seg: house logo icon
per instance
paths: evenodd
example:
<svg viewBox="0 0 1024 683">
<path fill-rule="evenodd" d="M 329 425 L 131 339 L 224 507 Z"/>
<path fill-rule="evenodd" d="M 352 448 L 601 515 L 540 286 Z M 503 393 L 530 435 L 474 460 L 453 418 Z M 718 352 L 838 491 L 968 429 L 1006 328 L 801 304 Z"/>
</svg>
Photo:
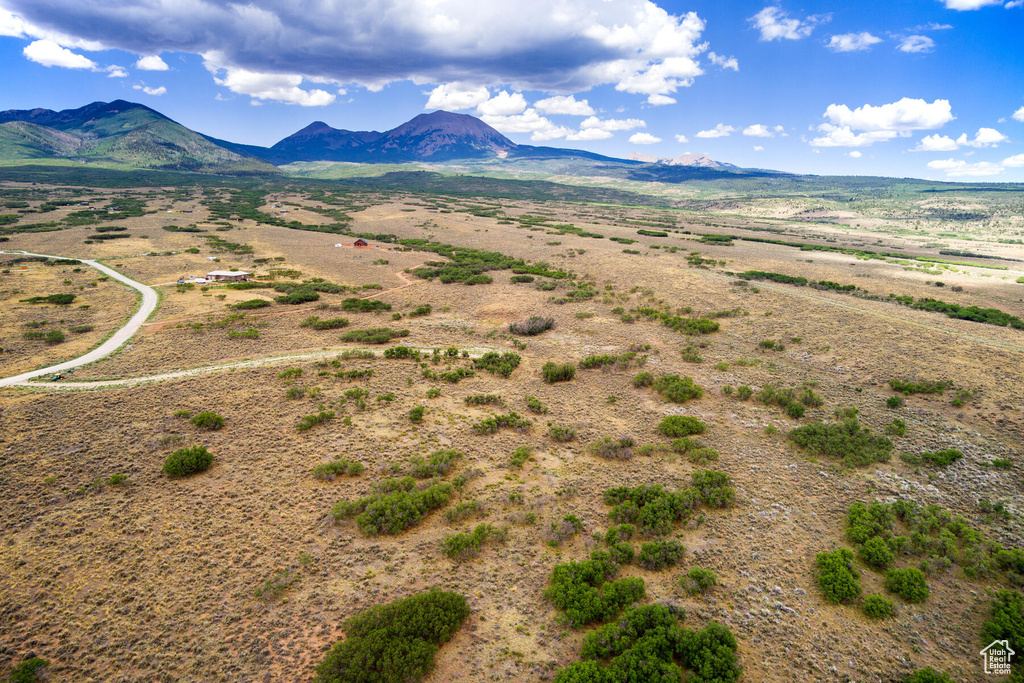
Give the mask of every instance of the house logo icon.
<svg viewBox="0 0 1024 683">
<path fill-rule="evenodd" d="M 984 657 L 984 674 L 1007 675 L 1011 673 L 1010 659 L 1015 653 L 1009 646 L 1008 640 L 995 640 L 979 653 Z"/>
</svg>

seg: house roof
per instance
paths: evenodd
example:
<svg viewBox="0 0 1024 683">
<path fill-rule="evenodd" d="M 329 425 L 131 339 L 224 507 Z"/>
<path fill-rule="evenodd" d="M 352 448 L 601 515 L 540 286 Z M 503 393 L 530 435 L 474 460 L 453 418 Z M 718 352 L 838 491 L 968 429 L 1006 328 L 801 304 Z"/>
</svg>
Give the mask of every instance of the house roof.
<svg viewBox="0 0 1024 683">
<path fill-rule="evenodd" d="M 245 271 L 221 271 L 211 271 L 206 274 L 209 276 L 243 276 L 251 274 Z"/>
</svg>

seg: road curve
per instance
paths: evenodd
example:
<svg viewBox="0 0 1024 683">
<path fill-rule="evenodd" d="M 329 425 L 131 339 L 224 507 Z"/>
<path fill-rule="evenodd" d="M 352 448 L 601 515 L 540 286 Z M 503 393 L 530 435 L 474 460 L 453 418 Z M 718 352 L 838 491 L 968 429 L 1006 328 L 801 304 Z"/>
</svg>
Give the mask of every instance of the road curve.
<svg viewBox="0 0 1024 683">
<path fill-rule="evenodd" d="M 127 323 L 97 348 L 75 359 L 43 368 L 0 379 L 0 388 L 23 384 L 30 380 L 44 375 L 51 374 L 78 367 L 100 360 L 112 354 L 134 335 L 156 308 L 159 299 L 155 289 L 131 279 L 112 269 L 94 260 L 75 259 L 142 293 L 142 303 L 138 310 Z M 20 252 L 0 252 L 0 253 L 42 257 L 56 259 L 65 259 L 70 257 Z"/>
</svg>

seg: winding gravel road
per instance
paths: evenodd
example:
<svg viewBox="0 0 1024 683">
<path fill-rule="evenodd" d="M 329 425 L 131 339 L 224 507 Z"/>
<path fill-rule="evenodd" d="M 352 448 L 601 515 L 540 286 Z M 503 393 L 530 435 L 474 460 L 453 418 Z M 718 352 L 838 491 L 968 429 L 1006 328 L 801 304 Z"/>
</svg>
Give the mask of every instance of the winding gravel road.
<svg viewBox="0 0 1024 683">
<path fill-rule="evenodd" d="M 83 264 L 87 265 L 120 282 L 142 293 L 142 305 L 127 323 L 97 348 L 75 359 L 43 368 L 0 379 L 0 388 L 24 384 L 35 378 L 82 366 L 102 359 L 112 354 L 134 335 L 156 308 L 158 301 L 158 294 L 153 288 L 131 279 L 112 269 L 94 260 L 77 259 Z M 20 251 L 0 253 L 42 257 L 56 259 L 64 259 L 69 257 L 32 253 Z"/>
</svg>

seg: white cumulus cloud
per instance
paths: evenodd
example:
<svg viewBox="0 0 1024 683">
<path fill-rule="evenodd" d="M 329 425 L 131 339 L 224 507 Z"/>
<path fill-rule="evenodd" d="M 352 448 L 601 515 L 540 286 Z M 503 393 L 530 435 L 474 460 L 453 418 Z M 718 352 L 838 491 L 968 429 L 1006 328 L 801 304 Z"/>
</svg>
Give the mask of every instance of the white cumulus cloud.
<svg viewBox="0 0 1024 683">
<path fill-rule="evenodd" d="M 936 134 L 923 137 L 918 145 L 909 151 L 920 152 L 936 152 L 953 151 L 958 149 L 958 143 L 950 137 Z"/>
<path fill-rule="evenodd" d="M 565 139 L 572 141 L 591 141 L 607 139 L 613 137 L 613 133 L 608 131 L 597 128 L 583 129 L 577 132 L 567 135 Z"/>
<path fill-rule="evenodd" d="M 94 70 L 99 68 L 96 63 L 84 56 L 62 47 L 53 40 L 35 40 L 23 49 L 24 56 L 30 60 L 47 67 L 58 67 L 74 69 L 85 69 Z"/>
<path fill-rule="evenodd" d="M 828 121 L 819 125 L 816 129 L 824 135 L 812 139 L 811 145 L 815 147 L 859 147 L 910 135 L 912 131 L 937 129 L 954 119 L 949 101 L 936 99 L 932 104 L 922 99 L 903 98 L 897 102 L 876 106 L 866 104 L 853 110 L 845 105 L 831 104 L 823 115 Z"/>
<path fill-rule="evenodd" d="M 958 145 L 980 148 L 994 147 L 1003 142 L 1007 141 L 1008 137 L 1004 135 L 995 129 L 982 127 L 977 132 L 972 140 L 968 139 L 967 134 L 962 134 L 956 141 Z"/>
<path fill-rule="evenodd" d="M 708 53 L 708 57 L 712 64 L 714 64 L 724 69 L 730 69 L 734 71 L 739 71 L 738 61 L 735 56 L 726 57 L 717 54 L 713 51 Z"/>
<path fill-rule="evenodd" d="M 459 110 L 471 109 L 490 99 L 490 94 L 485 86 L 470 86 L 459 83 L 446 83 L 437 86 L 430 92 L 430 96 L 424 108 L 428 109 Z"/>
<path fill-rule="evenodd" d="M 522 94 L 517 92 L 511 94 L 506 91 L 502 90 L 486 101 L 481 103 L 477 107 L 477 113 L 482 116 L 509 116 L 519 114 L 526 110 L 528 104 Z"/>
<path fill-rule="evenodd" d="M 336 96 L 321 89 L 305 90 L 299 87 L 302 83 L 303 76 L 296 74 L 263 73 L 224 65 L 223 56 L 217 52 L 203 54 L 204 65 L 213 76 L 216 83 L 238 94 L 248 95 L 255 100 L 265 100 L 304 106 L 325 106 L 334 102 Z"/>
<path fill-rule="evenodd" d="M 935 43 L 933 39 L 927 36 L 921 35 L 912 35 L 903 38 L 897 46 L 897 49 L 906 53 L 923 53 L 930 52 L 934 49 Z"/>
<path fill-rule="evenodd" d="M 646 122 L 639 119 L 606 119 L 602 120 L 595 116 L 592 116 L 582 121 L 580 125 L 581 129 L 598 129 L 608 131 L 628 130 L 646 127 Z"/>
<path fill-rule="evenodd" d="M 1005 167 L 1024 167 L 1024 154 L 1018 154 L 1007 158 L 1002 161 L 1002 165 Z"/>
<path fill-rule="evenodd" d="M 726 137 L 737 130 L 732 126 L 719 123 L 712 129 L 699 131 L 695 136 L 699 138 L 708 138 L 712 139 L 717 138 Z"/>
<path fill-rule="evenodd" d="M 1024 107 L 1017 110 L 1012 114 L 1012 118 L 1017 121 L 1024 122 Z"/>
<path fill-rule="evenodd" d="M 760 31 L 760 40 L 767 41 L 784 39 L 791 40 L 798 40 L 809 36 L 817 25 L 831 20 L 829 15 L 813 15 L 801 20 L 792 18 L 778 6 L 768 6 L 747 20 Z"/>
<path fill-rule="evenodd" d="M 689 142 L 689 139 L 683 134 L 677 134 L 673 137 L 675 137 L 676 141 L 680 143 L 684 143 L 684 144 Z"/>
<path fill-rule="evenodd" d="M 534 106 L 538 111 L 546 114 L 559 115 L 590 116 L 596 113 L 586 99 L 580 100 L 576 100 L 572 94 L 567 96 L 554 96 L 534 102 Z"/>
<path fill-rule="evenodd" d="M 943 171 L 949 177 L 960 177 L 969 176 L 973 177 L 998 175 L 1004 171 L 1003 165 L 993 162 L 981 162 L 971 163 L 961 160 L 955 160 L 951 158 L 944 160 L 937 160 L 928 162 L 927 167 L 930 169 Z"/>
<path fill-rule="evenodd" d="M 754 146 L 753 149 L 753 151 L 758 152 L 763 151 L 765 147 L 761 146 Z"/>
<path fill-rule="evenodd" d="M 849 151 L 848 156 L 855 159 L 858 159 L 862 157 L 862 153 L 860 151 L 854 150 L 850 152 Z"/>
<path fill-rule="evenodd" d="M 754 137 L 769 138 L 774 137 L 775 132 L 773 130 L 762 124 L 754 124 L 743 129 L 742 134 L 745 136 Z M 777 131 L 780 127 L 776 127 Z"/>
<path fill-rule="evenodd" d="M 161 86 L 156 88 L 149 87 L 142 85 L 132 85 L 133 89 L 140 90 L 146 94 L 153 96 L 160 96 L 164 95 L 167 91 L 165 87 Z"/>
<path fill-rule="evenodd" d="M 567 136 L 574 131 L 563 126 L 558 126 L 546 118 L 539 115 L 534 108 L 529 108 L 519 114 L 503 116 L 491 116 L 487 115 L 481 116 L 481 120 L 504 134 L 525 133 L 530 133 L 532 141 L 545 141 Z"/>
<path fill-rule="evenodd" d="M 629 137 L 629 142 L 633 144 L 640 144 L 644 145 L 660 143 L 663 140 L 651 134 L 644 132 L 638 132 Z"/>
<path fill-rule="evenodd" d="M 1004 0 L 943 0 L 947 9 L 962 11 L 976 10 L 986 6 L 1001 5 Z"/>
<path fill-rule="evenodd" d="M 159 55 L 142 56 L 135 64 L 135 68 L 147 71 L 165 71 L 169 70 L 169 67 Z"/>
<path fill-rule="evenodd" d="M 867 32 L 851 33 L 831 36 L 830 40 L 826 47 L 834 51 L 840 52 L 863 51 L 878 43 L 882 42 L 882 39 Z"/>
</svg>

